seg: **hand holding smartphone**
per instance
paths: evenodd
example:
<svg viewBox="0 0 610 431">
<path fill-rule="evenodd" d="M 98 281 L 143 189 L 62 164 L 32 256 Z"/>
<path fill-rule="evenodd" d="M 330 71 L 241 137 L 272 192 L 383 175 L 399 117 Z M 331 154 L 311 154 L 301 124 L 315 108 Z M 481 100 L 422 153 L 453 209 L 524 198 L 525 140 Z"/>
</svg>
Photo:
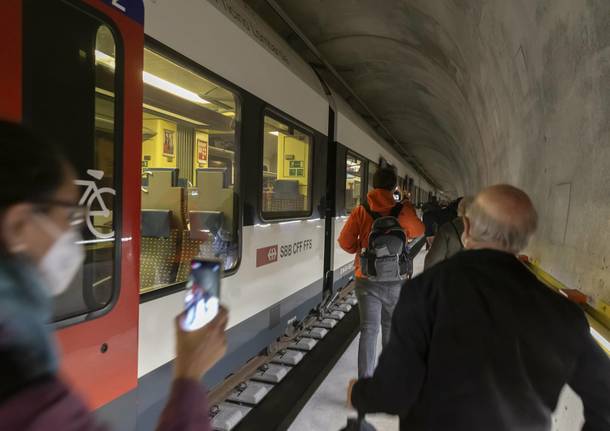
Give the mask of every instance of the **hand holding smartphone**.
<svg viewBox="0 0 610 431">
<path fill-rule="evenodd" d="M 181 325 L 184 330 L 189 331 L 193 331 L 204 326 L 217 316 L 220 306 L 220 282 L 222 274 L 222 263 L 218 260 L 197 258 L 191 261 L 191 270 L 187 286 L 187 293 L 185 299 L 185 315 Z"/>
</svg>

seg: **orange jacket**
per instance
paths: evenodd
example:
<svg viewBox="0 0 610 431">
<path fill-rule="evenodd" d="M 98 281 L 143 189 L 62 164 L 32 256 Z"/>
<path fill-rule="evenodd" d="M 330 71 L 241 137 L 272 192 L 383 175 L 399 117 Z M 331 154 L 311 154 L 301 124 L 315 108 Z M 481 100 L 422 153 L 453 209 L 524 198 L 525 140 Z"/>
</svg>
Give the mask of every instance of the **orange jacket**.
<svg viewBox="0 0 610 431">
<path fill-rule="evenodd" d="M 359 252 L 368 246 L 368 237 L 372 227 L 373 219 L 367 212 L 364 207 L 360 205 L 352 211 L 338 238 L 338 243 L 342 249 L 351 254 L 356 253 L 355 266 L 356 277 L 363 277 L 360 268 L 360 263 Z M 405 231 L 408 238 L 415 238 L 424 234 L 425 229 L 424 225 L 417 216 L 414 209 L 410 203 L 404 202 L 403 207 L 398 217 L 399 222 Z M 373 189 L 368 193 L 367 198 L 368 203 L 371 210 L 384 216 L 390 214 L 391 210 L 396 204 L 392 192 L 384 189 Z"/>
</svg>

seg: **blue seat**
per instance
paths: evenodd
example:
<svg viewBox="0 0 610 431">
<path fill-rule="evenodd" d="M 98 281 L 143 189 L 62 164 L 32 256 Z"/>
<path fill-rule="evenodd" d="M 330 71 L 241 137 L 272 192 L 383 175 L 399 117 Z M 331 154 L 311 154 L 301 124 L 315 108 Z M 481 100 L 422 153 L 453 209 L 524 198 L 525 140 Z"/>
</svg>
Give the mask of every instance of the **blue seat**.
<svg viewBox="0 0 610 431">
<path fill-rule="evenodd" d="M 170 236 L 171 217 L 171 210 L 143 209 L 141 215 L 141 233 L 142 237 L 167 238 Z"/>
</svg>

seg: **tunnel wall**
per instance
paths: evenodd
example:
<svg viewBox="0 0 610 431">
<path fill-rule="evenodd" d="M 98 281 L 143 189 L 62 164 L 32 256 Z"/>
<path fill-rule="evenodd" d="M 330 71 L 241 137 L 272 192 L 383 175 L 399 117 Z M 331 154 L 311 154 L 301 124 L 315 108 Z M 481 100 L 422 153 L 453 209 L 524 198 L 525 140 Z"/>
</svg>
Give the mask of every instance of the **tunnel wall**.
<svg viewBox="0 0 610 431">
<path fill-rule="evenodd" d="M 461 172 L 461 176 L 470 176 L 473 189 L 459 191 L 473 193 L 478 187 L 499 182 L 508 182 L 523 188 L 532 196 L 540 216 L 540 227 L 527 251 L 544 268 L 569 287 L 578 288 L 595 298 L 610 303 L 610 128 L 610 1 L 560 0 L 536 1 L 522 0 L 478 2 L 457 0 L 452 2 L 412 2 L 433 22 L 428 37 L 440 46 L 448 60 L 441 79 L 452 81 L 463 94 L 478 127 L 462 130 L 461 140 L 465 152 L 476 151 L 477 167 L 476 172 Z M 454 110 L 459 109 L 463 101 L 454 101 Z M 455 112 L 454 117 L 464 117 L 468 115 Z"/>
</svg>

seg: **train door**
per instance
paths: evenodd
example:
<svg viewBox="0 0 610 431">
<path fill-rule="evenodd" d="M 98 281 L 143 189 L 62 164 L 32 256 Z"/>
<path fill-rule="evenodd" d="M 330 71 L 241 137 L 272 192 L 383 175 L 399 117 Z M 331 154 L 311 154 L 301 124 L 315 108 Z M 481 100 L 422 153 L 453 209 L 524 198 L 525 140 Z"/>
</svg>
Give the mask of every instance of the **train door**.
<svg viewBox="0 0 610 431">
<path fill-rule="evenodd" d="M 345 286 L 352 279 L 354 271 L 354 255 L 346 253 L 337 245 L 338 238 L 352 210 L 361 204 L 366 198 L 366 159 L 352 151 L 340 143 L 335 142 L 333 148 L 333 160 L 329 159 L 329 165 L 333 171 L 332 178 L 334 189 L 334 201 L 332 205 L 333 214 L 331 234 L 332 238 L 331 259 L 331 274 L 330 279 L 333 291 Z"/>
<path fill-rule="evenodd" d="M 143 31 L 143 2 L 139 0 L 5 0 L 0 3 L 0 51 L 3 57 L 3 66 L 0 70 L 0 116 L 29 125 L 40 137 L 56 142 L 76 168 L 82 195 L 79 203 L 89 209 L 82 233 L 87 256 L 85 264 L 66 292 L 55 298 L 54 318 L 61 352 L 62 373 L 95 410 L 137 387 L 137 355 L 139 232 L 139 189 L 140 175 Z"/>
<path fill-rule="evenodd" d="M 324 218 L 325 224 L 324 229 L 325 233 L 324 238 L 324 264 L 323 268 L 324 280 L 324 296 L 326 297 L 332 293 L 333 281 L 333 267 L 334 235 L 333 223 L 336 215 L 335 206 L 337 190 L 336 173 L 336 153 L 337 149 L 336 136 L 336 114 L 333 108 L 329 106 L 329 126 L 328 139 L 326 149 L 326 186 L 324 206 Z"/>
<path fill-rule="evenodd" d="M 325 296 L 329 296 L 334 292 L 335 276 L 334 270 L 335 264 L 334 254 L 337 247 L 336 241 L 336 219 L 339 215 L 339 204 L 342 194 L 340 188 L 341 156 L 340 153 L 342 146 L 333 139 L 329 137 L 327 152 L 327 175 L 325 213 L 325 237 L 324 260 L 324 282 Z M 333 125 L 333 132 L 330 136 L 334 135 L 334 123 L 329 123 Z M 332 115 L 334 118 L 334 111 L 331 110 Z"/>
</svg>

